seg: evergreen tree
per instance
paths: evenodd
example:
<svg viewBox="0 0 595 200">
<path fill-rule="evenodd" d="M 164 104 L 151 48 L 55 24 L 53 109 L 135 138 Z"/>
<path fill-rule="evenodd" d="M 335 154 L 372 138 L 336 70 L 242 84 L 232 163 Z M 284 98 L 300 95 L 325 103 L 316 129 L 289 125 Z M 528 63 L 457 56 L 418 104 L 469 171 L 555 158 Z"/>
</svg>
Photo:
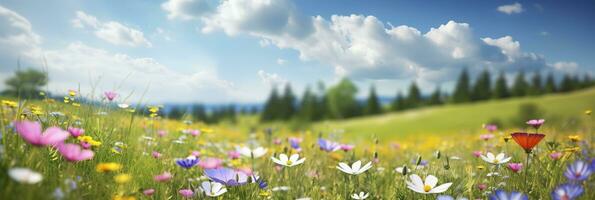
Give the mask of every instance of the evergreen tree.
<svg viewBox="0 0 595 200">
<path fill-rule="evenodd" d="M 416 108 L 422 105 L 422 99 L 420 91 L 415 81 L 410 85 L 409 90 L 409 92 L 406 101 L 407 108 Z"/>
<path fill-rule="evenodd" d="M 193 105 L 192 110 L 192 116 L 195 121 L 199 121 L 206 122 L 208 117 L 206 110 L 204 106 L 205 105 L 199 104 L 195 104 L 197 105 Z"/>
<path fill-rule="evenodd" d="M 313 121 L 316 117 L 316 108 L 317 100 L 316 96 L 312 93 L 309 87 L 308 86 L 305 90 L 303 95 L 301 101 L 298 113 L 298 116 L 301 120 L 306 121 Z"/>
<path fill-rule="evenodd" d="M 368 98 L 366 102 L 366 106 L 364 110 L 364 114 L 367 115 L 373 115 L 382 113 L 382 109 L 380 103 L 376 94 L 375 87 L 373 86 L 371 86 L 370 91 Z"/>
<path fill-rule="evenodd" d="M 168 114 L 168 118 L 175 119 L 181 119 L 184 114 L 184 112 L 177 106 L 173 106 L 169 112 Z"/>
<path fill-rule="evenodd" d="M 514 81 L 512 88 L 512 95 L 516 97 L 521 97 L 526 95 L 529 87 L 527 82 L 523 71 L 520 71 L 517 75 Z"/>
<path fill-rule="evenodd" d="M 555 80 L 553 75 L 554 74 L 550 72 L 547 77 L 546 80 L 546 82 L 544 88 L 544 92 L 547 93 L 553 93 L 558 91 L 556 85 Z"/>
<path fill-rule="evenodd" d="M 391 109 L 392 111 L 396 111 L 405 110 L 406 108 L 405 102 L 405 98 L 404 98 L 402 93 L 399 91 L 396 96 L 393 100 L 391 104 Z"/>
<path fill-rule="evenodd" d="M 574 90 L 575 86 L 575 82 L 572 76 L 568 74 L 565 74 L 560 85 L 560 92 L 569 92 L 573 90 Z"/>
<path fill-rule="evenodd" d="M 470 88 L 469 77 L 468 73 L 466 69 L 463 69 L 456 84 L 454 92 L 452 98 L 452 102 L 455 103 L 459 103 L 468 102 L 470 99 Z"/>
<path fill-rule="evenodd" d="M 536 71 L 532 78 L 531 82 L 531 86 L 529 91 L 529 95 L 538 95 L 543 94 L 543 90 L 544 90 L 543 86 L 540 72 Z"/>
<path fill-rule="evenodd" d="M 591 86 L 592 85 L 592 81 L 590 75 L 588 74 L 584 74 L 584 76 L 580 85 L 581 85 L 581 88 L 587 88 Z"/>
<path fill-rule="evenodd" d="M 276 87 L 273 87 L 271 94 L 266 102 L 261 115 L 261 121 L 271 121 L 277 119 L 278 119 L 278 110 L 280 102 L 280 98 Z"/>
<path fill-rule="evenodd" d="M 287 120 L 294 116 L 296 112 L 296 108 L 295 97 L 292 91 L 290 84 L 286 84 L 284 91 L 283 97 L 281 98 L 279 110 L 279 114 L 278 114 L 280 119 Z"/>
<path fill-rule="evenodd" d="M 433 93 L 432 93 L 428 102 L 428 104 L 433 105 L 438 105 L 443 103 L 442 100 L 442 93 L 440 87 L 436 87 L 436 88 Z"/>
<path fill-rule="evenodd" d="M 471 100 L 474 101 L 486 100 L 490 98 L 491 96 L 491 77 L 489 71 L 486 69 L 479 75 L 476 82 L 475 83 L 471 97 Z"/>
<path fill-rule="evenodd" d="M 316 101 L 315 112 L 313 120 L 316 121 L 324 119 L 328 116 L 330 116 L 329 111 L 327 104 L 328 104 L 326 94 L 326 89 L 324 83 L 320 80 L 317 85 L 318 85 L 318 91 L 316 96 L 315 94 Z"/>
<path fill-rule="evenodd" d="M 495 83 L 495 85 L 493 93 L 494 98 L 499 99 L 507 98 L 510 97 L 510 93 L 508 87 L 506 79 L 504 72 L 500 72 L 500 73 Z"/>
</svg>

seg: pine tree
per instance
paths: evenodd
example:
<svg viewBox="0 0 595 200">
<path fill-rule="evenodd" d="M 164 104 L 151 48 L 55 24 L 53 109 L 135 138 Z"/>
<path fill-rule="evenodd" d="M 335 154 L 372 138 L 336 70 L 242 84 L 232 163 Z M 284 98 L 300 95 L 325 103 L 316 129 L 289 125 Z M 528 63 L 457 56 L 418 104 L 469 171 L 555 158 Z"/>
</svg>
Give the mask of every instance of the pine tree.
<svg viewBox="0 0 595 200">
<path fill-rule="evenodd" d="M 415 81 L 410 85 L 408 95 L 406 99 L 406 107 L 409 108 L 416 108 L 422 105 L 422 99 L 420 91 Z"/>
<path fill-rule="evenodd" d="M 459 103 L 468 102 L 470 99 L 470 88 L 469 77 L 468 73 L 466 69 L 463 69 L 456 84 L 454 92 L 452 98 L 453 103 Z"/>
<path fill-rule="evenodd" d="M 364 109 L 364 114 L 367 115 L 373 115 L 382 113 L 382 109 L 380 103 L 376 94 L 375 87 L 373 86 L 371 86 L 369 96 L 366 102 L 366 106 Z"/>
<path fill-rule="evenodd" d="M 302 97 L 298 113 L 299 118 L 304 121 L 312 121 L 315 119 L 316 109 L 317 100 L 315 95 L 311 92 L 310 87 L 306 87 L 306 88 Z"/>
<path fill-rule="evenodd" d="M 284 91 L 283 97 L 281 98 L 279 112 L 279 118 L 285 120 L 287 120 L 294 116 L 296 110 L 295 107 L 296 103 L 295 102 L 295 97 L 292 91 L 290 84 L 286 84 Z"/>
<path fill-rule="evenodd" d="M 555 80 L 553 75 L 554 74 L 550 72 L 547 77 L 546 80 L 546 82 L 544 88 L 544 92 L 547 93 L 554 93 L 558 91 L 556 85 Z"/>
<path fill-rule="evenodd" d="M 442 100 L 442 93 L 440 87 L 436 87 L 436 88 L 433 93 L 432 93 L 428 102 L 428 104 L 433 105 L 438 105 L 443 103 Z"/>
<path fill-rule="evenodd" d="M 508 87 L 506 78 L 504 73 L 502 72 L 501 71 L 495 83 L 495 85 L 493 93 L 493 97 L 497 99 L 501 99 L 510 97 L 510 93 Z"/>
<path fill-rule="evenodd" d="M 490 98 L 491 94 L 491 79 L 490 74 L 488 70 L 484 70 L 478 77 L 476 82 L 473 88 L 473 91 L 471 96 L 471 100 L 474 101 L 486 100 Z"/>
<path fill-rule="evenodd" d="M 587 88 L 591 86 L 592 85 L 592 81 L 590 75 L 588 74 L 584 74 L 584 76 L 581 83 L 581 88 Z"/>
<path fill-rule="evenodd" d="M 272 91 L 270 96 L 266 102 L 261 115 L 261 121 L 270 121 L 274 120 L 278 118 L 278 113 L 277 115 L 279 105 L 280 103 L 280 98 L 276 87 L 275 86 L 272 90 Z"/>
<path fill-rule="evenodd" d="M 181 119 L 184 114 L 178 106 L 173 106 L 169 112 L 168 114 L 168 118 L 175 119 Z"/>
<path fill-rule="evenodd" d="M 406 109 L 405 100 L 403 96 L 402 92 L 399 91 L 396 96 L 393 100 L 391 104 L 391 109 L 392 111 L 396 111 L 405 110 Z"/>
<path fill-rule="evenodd" d="M 514 81 L 512 88 L 512 95 L 516 97 L 521 97 L 526 95 L 528 90 L 528 84 L 526 80 L 525 81 L 525 76 L 523 71 L 520 71 L 517 75 Z"/>
<path fill-rule="evenodd" d="M 569 92 L 573 90 L 574 90 L 574 88 L 575 84 L 572 76 L 568 74 L 565 74 L 562 81 L 560 85 L 560 92 Z"/>
<path fill-rule="evenodd" d="M 543 94 L 543 90 L 544 90 L 542 82 L 541 75 L 538 71 L 536 71 L 532 78 L 531 82 L 531 86 L 529 91 L 529 95 L 539 95 Z"/>
<path fill-rule="evenodd" d="M 195 121 L 199 121 L 206 122 L 208 117 L 207 114 L 206 110 L 203 104 L 197 104 L 192 107 L 192 116 Z"/>
<path fill-rule="evenodd" d="M 316 96 L 315 94 L 316 101 L 315 112 L 313 120 L 316 121 L 324 119 L 329 116 L 330 116 L 329 111 L 327 104 L 326 89 L 324 84 L 321 80 L 318 83 L 318 91 Z"/>
</svg>

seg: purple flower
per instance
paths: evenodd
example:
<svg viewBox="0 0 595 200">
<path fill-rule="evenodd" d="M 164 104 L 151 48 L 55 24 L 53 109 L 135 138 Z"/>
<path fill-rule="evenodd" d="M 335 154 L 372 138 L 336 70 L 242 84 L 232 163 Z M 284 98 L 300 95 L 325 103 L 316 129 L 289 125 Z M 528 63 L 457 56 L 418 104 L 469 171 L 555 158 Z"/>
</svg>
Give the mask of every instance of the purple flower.
<svg viewBox="0 0 595 200">
<path fill-rule="evenodd" d="M 497 125 L 491 124 L 487 124 L 483 127 L 489 132 L 493 132 L 497 130 Z"/>
<path fill-rule="evenodd" d="M 584 190 L 580 185 L 568 184 L 563 184 L 554 189 L 551 194 L 553 200 L 572 200 L 580 196 L 584 191 Z"/>
<path fill-rule="evenodd" d="M 569 180 L 576 181 L 581 181 L 585 180 L 589 177 L 592 172 L 591 166 L 587 163 L 581 160 L 577 160 L 572 164 L 570 164 L 564 174 Z"/>
<path fill-rule="evenodd" d="M 194 192 L 190 189 L 181 189 L 180 191 L 179 189 L 179 194 L 186 198 L 189 198 L 193 196 L 194 194 Z"/>
<path fill-rule="evenodd" d="M 341 147 L 339 143 L 334 142 L 320 138 L 319 140 L 318 138 L 318 143 L 320 147 L 321 150 L 328 152 L 333 152 L 339 150 Z"/>
<path fill-rule="evenodd" d="M 288 140 L 290 144 L 291 148 L 295 149 L 299 151 L 301 150 L 300 143 L 302 142 L 301 138 L 294 138 L 292 137 L 288 139 Z"/>
<path fill-rule="evenodd" d="M 205 169 L 204 171 L 206 176 L 213 181 L 223 184 L 227 186 L 236 186 L 246 184 L 248 181 L 248 176 L 246 173 L 228 168 L 219 168 L 217 169 Z"/>
<path fill-rule="evenodd" d="M 111 91 L 107 91 L 105 92 L 104 93 L 105 97 L 110 101 L 114 100 L 117 96 L 118 94 L 115 92 Z"/>
<path fill-rule="evenodd" d="M 190 156 L 184 159 L 177 159 L 175 163 L 182 167 L 188 169 L 198 164 L 199 160 L 197 157 L 193 156 Z"/>
<path fill-rule="evenodd" d="M 539 129 L 541 125 L 542 126 L 545 121 L 544 119 L 534 119 L 527 121 L 526 124 L 532 126 L 536 129 Z"/>
<path fill-rule="evenodd" d="M 500 190 L 497 190 L 489 196 L 489 200 L 528 200 L 528 196 L 522 193 L 518 192 L 514 192 L 508 193 L 505 191 L 498 189 Z"/>
<path fill-rule="evenodd" d="M 70 134 L 58 127 L 51 127 L 42 132 L 42 128 L 40 123 L 36 121 L 17 121 L 15 124 L 16 130 L 21 136 L 24 140 L 33 145 L 39 147 L 43 146 L 60 144 L 61 143 L 68 138 Z"/>
</svg>

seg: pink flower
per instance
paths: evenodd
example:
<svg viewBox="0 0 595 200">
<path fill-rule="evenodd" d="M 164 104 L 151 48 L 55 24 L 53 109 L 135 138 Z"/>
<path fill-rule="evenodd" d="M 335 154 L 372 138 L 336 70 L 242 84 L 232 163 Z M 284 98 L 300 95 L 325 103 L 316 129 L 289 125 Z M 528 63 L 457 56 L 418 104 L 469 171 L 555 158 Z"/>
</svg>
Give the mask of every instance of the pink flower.
<svg viewBox="0 0 595 200">
<path fill-rule="evenodd" d="M 192 151 L 191 154 L 193 156 L 198 157 L 202 154 L 198 151 Z"/>
<path fill-rule="evenodd" d="M 83 149 L 90 149 L 91 148 L 91 144 L 87 142 L 83 141 L 80 141 L 80 144 Z"/>
<path fill-rule="evenodd" d="M 194 194 L 194 192 L 190 189 L 181 189 L 180 191 L 179 189 L 179 194 L 183 196 L 184 197 L 189 198 L 193 196 Z"/>
<path fill-rule="evenodd" d="M 522 163 L 508 163 L 507 165 L 510 170 L 516 173 L 521 170 L 521 169 L 523 165 Z"/>
<path fill-rule="evenodd" d="M 249 176 L 251 176 L 253 173 L 252 169 L 249 167 L 241 167 L 237 168 L 237 172 L 238 171 L 242 172 Z"/>
<path fill-rule="evenodd" d="M 483 154 L 482 151 L 474 151 L 473 154 L 475 157 L 479 157 Z"/>
<path fill-rule="evenodd" d="M 354 147 L 354 145 L 343 144 L 342 143 L 340 147 L 341 149 L 342 150 L 346 152 L 352 150 Z"/>
<path fill-rule="evenodd" d="M 167 172 L 162 172 L 164 173 L 154 176 L 154 180 L 158 182 L 168 182 L 172 177 L 171 173 Z"/>
<path fill-rule="evenodd" d="M 222 160 L 217 158 L 204 158 L 199 161 L 198 165 L 204 169 L 213 169 L 218 168 L 222 166 Z"/>
<path fill-rule="evenodd" d="M 35 146 L 40 146 L 53 145 L 61 143 L 69 137 L 69 133 L 57 127 L 51 127 L 47 129 L 42 133 L 42 129 L 40 123 L 36 121 L 16 121 L 15 126 L 17 131 L 25 141 Z"/>
<path fill-rule="evenodd" d="M 162 137 L 168 134 L 167 133 L 165 130 L 160 130 L 156 133 L 158 133 L 158 136 Z"/>
<path fill-rule="evenodd" d="M 231 159 L 236 159 L 240 158 L 241 154 L 237 151 L 229 151 L 228 153 L 228 157 Z"/>
<path fill-rule="evenodd" d="M 487 185 L 482 183 L 483 184 L 479 184 L 477 185 L 478 189 L 482 191 L 486 189 L 487 187 Z"/>
<path fill-rule="evenodd" d="M 84 129 L 80 128 L 71 127 L 67 127 L 69 128 L 67 129 L 70 134 L 74 137 L 75 137 L 75 138 L 80 136 L 84 134 Z"/>
<path fill-rule="evenodd" d="M 147 196 L 152 196 L 154 194 L 155 190 L 156 189 L 147 189 L 143 191 L 143 194 Z"/>
<path fill-rule="evenodd" d="M 90 150 L 83 150 L 79 145 L 73 144 L 60 144 L 56 146 L 58 150 L 65 159 L 71 162 L 75 162 L 92 159 L 94 155 L 94 152 Z"/>
<path fill-rule="evenodd" d="M 157 159 L 159 159 L 162 155 L 162 154 L 156 151 L 153 151 L 152 154 L 153 157 Z"/>
<path fill-rule="evenodd" d="M 487 124 L 483 127 L 489 132 L 493 132 L 497 130 L 497 125 L 491 124 Z"/>
<path fill-rule="evenodd" d="M 280 145 L 282 143 L 281 139 L 275 138 L 273 141 L 274 144 L 276 145 Z"/>
<path fill-rule="evenodd" d="M 191 132 L 190 132 L 192 136 L 198 136 L 202 133 L 201 132 L 200 130 L 191 130 Z"/>
<path fill-rule="evenodd" d="M 494 137 L 494 135 L 492 134 L 482 134 L 481 136 L 480 134 L 480 139 L 487 141 L 488 140 Z"/>
<path fill-rule="evenodd" d="M 527 124 L 534 127 L 536 129 L 540 128 L 540 126 L 546 121 L 543 119 L 533 119 L 526 122 L 526 124 Z"/>
<path fill-rule="evenodd" d="M 105 97 L 110 101 L 111 101 L 116 98 L 118 94 L 115 92 L 111 91 L 107 91 L 105 92 L 104 93 Z"/>
<path fill-rule="evenodd" d="M 557 160 L 561 158 L 563 154 L 560 152 L 553 152 L 549 154 L 549 157 L 553 160 Z"/>
</svg>

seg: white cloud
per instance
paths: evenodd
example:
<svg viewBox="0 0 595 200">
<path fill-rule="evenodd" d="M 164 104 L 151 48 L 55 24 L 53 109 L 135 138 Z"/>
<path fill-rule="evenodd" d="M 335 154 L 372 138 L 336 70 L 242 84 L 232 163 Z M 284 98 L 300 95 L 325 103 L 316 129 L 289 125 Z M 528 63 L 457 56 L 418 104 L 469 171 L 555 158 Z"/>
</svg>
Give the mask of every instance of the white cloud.
<svg viewBox="0 0 595 200">
<path fill-rule="evenodd" d="M 161 5 L 162 9 L 166 11 L 169 14 L 167 15 L 168 19 L 177 19 L 188 20 L 199 19 L 202 15 L 210 13 L 214 8 L 209 4 L 208 0 L 169 0 Z"/>
<path fill-rule="evenodd" d="M 16 61 L 19 56 L 26 55 L 30 65 L 34 67 L 44 66 L 43 62 L 48 61 L 44 68 L 49 74 L 49 90 L 56 94 L 63 94 L 69 89 L 75 89 L 80 87 L 83 95 L 89 95 L 94 89 L 96 96 L 106 90 L 115 90 L 120 93 L 122 98 L 132 93 L 131 99 L 126 100 L 130 103 L 135 103 L 144 95 L 144 101 L 153 103 L 164 102 L 223 102 L 254 101 L 260 99 L 251 93 L 237 88 L 234 83 L 220 78 L 215 66 L 203 65 L 188 66 L 186 71 L 176 71 L 171 67 L 163 64 L 152 58 L 144 57 L 134 57 L 124 54 L 112 52 L 89 46 L 81 42 L 74 42 L 62 48 L 42 49 L 41 37 L 34 32 L 31 23 L 25 18 L 15 12 L 0 6 L 0 48 L 0 52 L 10 52 L 11 54 L 0 54 L 1 60 Z M 83 26 L 100 26 L 101 23 L 91 16 L 86 15 L 80 21 Z M 1 67 L 0 72 L 0 83 L 4 82 L 14 72 L 9 68 Z M 0 90 L 4 89 L 4 85 L 0 85 Z M 145 95 L 144 89 L 148 89 Z"/>
<path fill-rule="evenodd" d="M 521 4 L 517 2 L 516 3 L 507 5 L 498 6 L 497 9 L 498 11 L 509 15 L 513 14 L 517 14 L 523 12 L 524 10 Z"/>
<path fill-rule="evenodd" d="M 279 57 L 276 61 L 277 64 L 279 65 L 283 65 L 287 63 L 287 60 L 280 58 Z"/>
<path fill-rule="evenodd" d="M 94 32 L 95 36 L 103 40 L 115 45 L 119 45 L 135 47 L 140 46 L 150 47 L 153 45 L 144 37 L 144 33 L 136 29 L 128 27 L 118 22 L 114 21 L 102 22 L 95 17 L 87 14 L 82 11 L 76 11 L 76 18 L 72 20 L 73 27 L 78 28 L 88 28 Z"/>
<path fill-rule="evenodd" d="M 579 67 L 578 63 L 574 62 L 564 61 L 561 61 L 550 64 L 550 66 L 559 71 L 570 73 L 571 72 L 575 72 L 577 71 Z"/>
<path fill-rule="evenodd" d="M 278 86 L 287 83 L 287 80 L 275 73 L 268 73 L 262 70 L 258 70 L 257 74 L 260 78 L 263 84 L 268 85 L 266 86 L 273 87 Z"/>
</svg>

